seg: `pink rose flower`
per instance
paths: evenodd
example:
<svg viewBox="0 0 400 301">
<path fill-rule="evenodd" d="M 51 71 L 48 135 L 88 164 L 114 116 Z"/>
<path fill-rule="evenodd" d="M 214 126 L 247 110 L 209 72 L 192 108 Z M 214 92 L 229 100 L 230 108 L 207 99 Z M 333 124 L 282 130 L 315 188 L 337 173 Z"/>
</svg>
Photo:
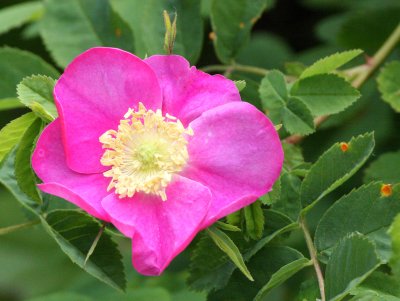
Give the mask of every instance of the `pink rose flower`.
<svg viewBox="0 0 400 301">
<path fill-rule="evenodd" d="M 68 200 L 95 217 L 115 225 L 123 234 L 132 239 L 132 265 L 141 273 L 147 275 L 159 275 L 168 265 L 192 240 L 199 231 L 209 226 L 219 219 L 253 202 L 260 196 L 269 191 L 279 175 L 282 167 L 283 153 L 279 138 L 270 120 L 253 106 L 242 101 L 234 83 L 220 75 L 210 75 L 191 67 L 183 57 L 176 55 L 156 55 L 143 60 L 127 52 L 113 48 L 92 48 L 74 59 L 57 82 L 54 92 L 59 117 L 47 126 L 39 138 L 32 160 L 33 168 L 43 183 L 38 186 L 43 191 Z"/>
</svg>

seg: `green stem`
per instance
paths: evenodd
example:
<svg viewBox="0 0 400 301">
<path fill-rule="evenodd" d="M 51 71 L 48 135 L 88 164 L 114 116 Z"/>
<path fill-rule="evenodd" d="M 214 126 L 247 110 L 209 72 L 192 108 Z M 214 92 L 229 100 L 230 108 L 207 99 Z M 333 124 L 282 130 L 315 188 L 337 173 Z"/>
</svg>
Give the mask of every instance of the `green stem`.
<svg viewBox="0 0 400 301">
<path fill-rule="evenodd" d="M 229 73 L 233 71 L 239 71 L 247 73 L 250 73 L 262 76 L 265 76 L 269 71 L 266 69 L 252 66 L 236 64 L 232 64 L 234 65 L 211 65 L 201 68 L 202 71 L 207 72 L 219 72 L 217 71 L 223 72 L 227 72 Z"/>
<path fill-rule="evenodd" d="M 23 229 L 28 228 L 39 223 L 40 222 L 39 220 L 35 220 L 35 221 L 28 222 L 12 226 L 1 228 L 0 229 L 0 235 L 4 235 L 7 234 Z"/>
<path fill-rule="evenodd" d="M 373 73 L 384 61 L 392 51 L 397 44 L 400 40 L 400 22 L 392 33 L 380 48 L 375 54 L 369 61 L 368 68 L 365 69 L 365 71 L 359 74 L 352 83 L 355 88 L 360 88 L 364 83 Z"/>
<path fill-rule="evenodd" d="M 319 262 L 317 258 L 317 252 L 316 250 L 305 220 L 305 218 L 303 215 L 300 219 L 300 225 L 303 232 L 312 262 L 313 263 L 317 278 L 321 296 L 321 301 L 325 301 L 325 290 L 324 279 L 321 268 L 319 264 Z"/>
</svg>

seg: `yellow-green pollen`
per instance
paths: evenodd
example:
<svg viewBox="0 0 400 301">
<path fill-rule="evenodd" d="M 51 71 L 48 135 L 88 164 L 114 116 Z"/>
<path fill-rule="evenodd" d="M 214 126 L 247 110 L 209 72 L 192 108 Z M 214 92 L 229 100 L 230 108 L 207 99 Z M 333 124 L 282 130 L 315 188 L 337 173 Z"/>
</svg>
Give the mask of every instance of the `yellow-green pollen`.
<svg viewBox="0 0 400 301">
<path fill-rule="evenodd" d="M 183 169 L 188 159 L 187 142 L 187 137 L 194 135 L 191 127 L 185 128 L 178 119 L 167 114 L 163 116 L 160 110 L 154 111 L 146 109 L 140 102 L 137 111 L 129 109 L 120 122 L 117 131 L 111 130 L 104 133 L 99 139 L 105 149 L 106 149 L 101 159 L 101 165 L 112 167 L 103 176 L 111 178 L 108 191 L 115 187 L 115 192 L 121 198 L 132 197 L 137 191 L 160 196 L 163 201 L 167 199 L 165 189 L 171 181 L 173 175 Z"/>
</svg>

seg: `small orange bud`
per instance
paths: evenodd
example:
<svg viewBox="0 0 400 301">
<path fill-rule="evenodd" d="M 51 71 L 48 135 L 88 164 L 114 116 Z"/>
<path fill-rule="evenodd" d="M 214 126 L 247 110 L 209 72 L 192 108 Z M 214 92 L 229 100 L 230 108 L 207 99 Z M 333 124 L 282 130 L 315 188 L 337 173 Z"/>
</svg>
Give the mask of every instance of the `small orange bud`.
<svg viewBox="0 0 400 301">
<path fill-rule="evenodd" d="M 383 197 L 387 197 L 391 196 L 393 191 L 392 186 L 391 184 L 384 184 L 381 186 L 381 190 L 380 190 L 382 198 Z"/>
<path fill-rule="evenodd" d="M 116 28 L 115 30 L 115 34 L 118 38 L 119 37 L 122 35 L 122 32 L 120 28 Z"/>
<path fill-rule="evenodd" d="M 244 22 L 240 22 L 239 26 L 240 28 L 244 28 L 245 27 L 245 23 Z"/>
<path fill-rule="evenodd" d="M 340 147 L 342 151 L 342 152 L 346 152 L 348 150 L 349 146 L 347 143 L 343 142 L 340 143 Z"/>
<path fill-rule="evenodd" d="M 216 37 L 215 31 L 214 33 L 213 31 L 209 33 L 209 38 L 212 42 L 213 41 L 217 38 Z"/>
</svg>

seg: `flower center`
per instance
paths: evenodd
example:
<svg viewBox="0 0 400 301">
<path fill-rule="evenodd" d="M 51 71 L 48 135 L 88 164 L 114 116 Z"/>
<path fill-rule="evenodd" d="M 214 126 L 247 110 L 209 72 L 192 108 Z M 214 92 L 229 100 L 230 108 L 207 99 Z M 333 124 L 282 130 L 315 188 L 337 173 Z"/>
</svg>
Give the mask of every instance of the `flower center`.
<svg viewBox="0 0 400 301">
<path fill-rule="evenodd" d="M 167 198 L 165 190 L 171 180 L 173 174 L 182 171 L 188 159 L 187 142 L 187 137 L 193 135 L 193 130 L 189 127 L 185 129 L 179 119 L 169 115 L 163 116 L 160 110 L 154 111 L 146 109 L 143 104 L 139 102 L 139 108 L 136 112 L 130 108 L 118 125 L 118 131 L 108 130 L 98 139 L 106 150 L 101 159 L 101 164 L 105 166 L 111 166 L 110 170 L 104 172 L 104 176 L 112 178 L 107 190 L 115 188 L 115 192 L 120 198 L 131 197 L 139 191 L 160 196 L 164 202 Z"/>
</svg>

